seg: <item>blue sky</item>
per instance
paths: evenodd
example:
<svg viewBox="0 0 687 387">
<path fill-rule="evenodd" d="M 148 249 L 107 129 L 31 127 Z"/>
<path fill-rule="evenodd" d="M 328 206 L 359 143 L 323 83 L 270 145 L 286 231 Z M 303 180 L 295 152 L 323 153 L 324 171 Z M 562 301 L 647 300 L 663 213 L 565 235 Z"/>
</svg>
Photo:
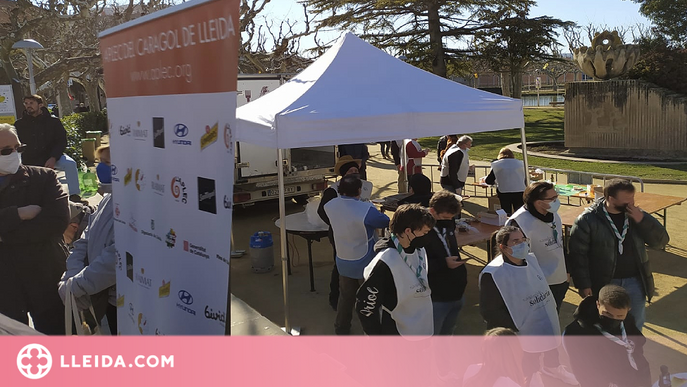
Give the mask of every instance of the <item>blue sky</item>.
<svg viewBox="0 0 687 387">
<path fill-rule="evenodd" d="M 650 22 L 639 13 L 639 5 L 629 0 L 539 0 L 537 6 L 531 11 L 530 16 L 542 16 L 546 15 L 564 20 L 570 20 L 581 26 L 592 24 L 596 26 L 606 25 L 610 27 L 635 25 L 639 23 L 649 27 Z M 286 18 L 293 20 L 303 20 L 302 6 L 298 4 L 296 0 L 272 0 L 266 8 L 264 15 L 274 20 L 282 20 Z M 314 45 L 311 39 L 303 39 L 300 45 L 304 48 L 309 48 Z M 335 39 L 338 33 L 333 32 L 325 37 Z M 564 42 L 561 36 L 561 44 Z"/>
</svg>

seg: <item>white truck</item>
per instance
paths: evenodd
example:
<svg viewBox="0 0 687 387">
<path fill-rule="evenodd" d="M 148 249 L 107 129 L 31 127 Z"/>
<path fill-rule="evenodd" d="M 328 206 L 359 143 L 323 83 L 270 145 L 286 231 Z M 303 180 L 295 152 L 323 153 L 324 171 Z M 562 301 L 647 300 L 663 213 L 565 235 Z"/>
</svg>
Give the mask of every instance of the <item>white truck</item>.
<svg viewBox="0 0 687 387">
<path fill-rule="evenodd" d="M 234 204 L 244 206 L 251 205 L 260 201 L 278 198 L 279 193 L 277 178 L 277 174 L 281 165 L 285 173 L 285 196 L 304 203 L 307 198 L 318 194 L 326 188 L 326 178 L 336 175 L 334 168 L 336 161 L 336 149 L 335 145 L 329 146 L 290 149 L 285 152 L 285 160 L 281 163 L 277 162 L 277 149 L 263 147 L 253 144 L 237 142 L 236 148 L 234 198 Z M 237 108 L 274 90 L 287 81 L 290 76 L 283 74 L 239 74 L 237 90 Z"/>
</svg>

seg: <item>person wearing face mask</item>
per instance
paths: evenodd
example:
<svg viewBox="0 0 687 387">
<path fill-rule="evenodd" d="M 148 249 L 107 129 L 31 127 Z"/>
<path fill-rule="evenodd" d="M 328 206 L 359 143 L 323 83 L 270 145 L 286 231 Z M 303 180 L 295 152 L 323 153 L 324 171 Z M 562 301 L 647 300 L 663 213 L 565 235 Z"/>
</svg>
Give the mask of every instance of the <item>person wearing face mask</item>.
<svg viewBox="0 0 687 387">
<path fill-rule="evenodd" d="M 523 370 L 527 379 L 539 371 L 544 374 L 561 380 L 572 385 L 578 384 L 575 378 L 559 361 L 558 348 L 561 342 L 559 321 L 554 298 L 538 261 L 530 251 L 528 240 L 519 228 L 511 226 L 504 226 L 495 233 L 495 243 L 499 253 L 481 272 L 479 278 L 480 302 L 480 312 L 487 324 L 487 329 L 499 327 L 514 329 L 518 333 L 525 355 L 523 362 Z"/>
<path fill-rule="evenodd" d="M 319 204 L 317 212 L 319 216 L 325 223 L 329 225 L 329 233 L 328 238 L 333 249 L 333 253 L 334 261 L 336 261 L 336 248 L 334 240 L 332 228 L 328 217 L 323 207 L 333 199 L 339 196 L 338 191 L 340 181 L 336 181 L 324 190 Z M 361 164 L 361 160 L 353 159 L 350 155 L 346 155 L 339 158 L 335 165 L 335 169 L 341 177 L 350 175 L 359 176 L 359 168 Z M 329 304 L 335 312 L 338 306 L 339 290 L 339 274 L 335 263 L 331 274 L 330 283 Z M 362 180 L 361 197 L 362 201 L 369 201 L 373 186 L 371 182 Z"/>
<path fill-rule="evenodd" d="M 376 240 L 376 229 L 388 227 L 389 218 L 378 211 L 372 203 L 360 201 L 362 182 L 356 174 L 343 177 L 339 182 L 338 191 L 339 196 L 331 200 L 324 206 L 324 210 L 333 232 L 336 254 L 336 264 L 339 275 L 339 294 L 336 320 L 334 326 L 336 335 L 345 335 L 350 334 L 352 316 L 356 291 L 362 282 L 364 269 L 370 262 L 374 256 L 374 247 Z"/>
<path fill-rule="evenodd" d="M 69 221 L 68 195 L 63 191 L 54 171 L 46 168 L 22 165 L 20 154 L 24 149 L 13 126 L 0 123 L 0 292 L 3 296 L 0 300 L 0 313 L 23 323 L 28 324 L 27 312 L 31 314 L 35 329 L 43 333 L 55 335 L 65 333 L 64 309 L 57 290 L 57 284 L 65 268 L 66 252 L 62 243 L 63 233 Z"/>
<path fill-rule="evenodd" d="M 575 221 L 572 227 L 569 245 L 571 272 L 574 282 L 582 297 L 597 294 L 602 287 L 608 284 L 615 284 L 623 287 L 628 291 L 631 301 L 631 312 L 638 327 L 641 331 L 645 321 L 645 305 L 647 300 L 650 302 L 654 294 L 654 282 L 649 262 L 646 245 L 655 249 L 663 249 L 669 241 L 669 236 L 664 226 L 655 218 L 634 205 L 634 197 L 635 189 L 631 182 L 621 179 L 613 179 L 607 183 L 604 189 L 604 197 L 587 208 Z"/>
<path fill-rule="evenodd" d="M 440 182 L 442 187 L 450 192 L 454 192 L 460 195 L 462 194 L 462 190 L 465 184 L 470 169 L 468 152 L 472 145 L 472 138 L 464 135 L 458 138 L 458 142 L 446 150 L 441 162 L 441 178 Z"/>
<path fill-rule="evenodd" d="M 546 182 L 535 182 L 525 189 L 523 196 L 524 205 L 515 212 L 505 224 L 519 227 L 526 237 L 530 239 L 531 250 L 535 257 L 545 276 L 556 302 L 556 308 L 559 312 L 569 286 L 569 277 L 567 273 L 563 243 L 562 221 L 557 212 L 561 204 L 553 184 Z"/>
<path fill-rule="evenodd" d="M 365 334 L 376 335 L 431 336 L 434 332 L 432 303 L 428 279 L 428 261 L 426 252 L 419 242 L 435 225 L 435 219 L 428 210 L 417 204 L 406 204 L 398 207 L 394 214 L 389 226 L 391 234 L 389 238 L 380 239 L 374 247 L 376 255 L 364 270 L 365 281 L 358 290 L 355 308 Z"/>
<path fill-rule="evenodd" d="M 464 265 L 465 261 L 461 259 L 455 233 L 456 229 L 454 218 L 461 210 L 461 204 L 456 194 L 444 190 L 434 194 L 429 201 L 429 210 L 436 221 L 436 225 L 430 230 L 428 234 L 420 239 L 422 245 L 426 250 L 429 268 L 428 273 L 429 286 L 432 292 L 431 296 L 433 305 L 434 335 L 451 335 L 456 325 L 458 315 L 463 305 L 463 297 L 467 282 L 467 271 Z"/>
<path fill-rule="evenodd" d="M 99 187 L 98 192 L 102 195 L 112 192 L 112 177 L 111 154 L 109 145 L 104 145 L 95 150 L 95 156 L 98 161 L 96 171 L 99 182 Z"/>
<path fill-rule="evenodd" d="M 630 310 L 631 301 L 628 292 L 622 287 L 615 285 L 607 285 L 600 289 L 598 296 L 587 296 L 579 305 L 573 316 L 575 320 L 566 327 L 563 336 L 563 344 L 569 356 L 571 365 L 581 387 L 598 386 L 651 386 L 651 378 L 649 364 L 642 351 L 646 340 L 636 325 Z"/>
</svg>

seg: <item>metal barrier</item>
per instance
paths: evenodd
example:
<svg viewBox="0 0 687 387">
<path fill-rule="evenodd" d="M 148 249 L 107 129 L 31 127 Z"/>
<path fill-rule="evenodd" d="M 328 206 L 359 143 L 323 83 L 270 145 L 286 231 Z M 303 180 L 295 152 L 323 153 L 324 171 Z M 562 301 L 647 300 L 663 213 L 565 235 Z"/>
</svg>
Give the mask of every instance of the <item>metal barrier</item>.
<svg viewBox="0 0 687 387">
<path fill-rule="evenodd" d="M 582 184 L 580 185 L 592 184 L 594 179 L 602 179 L 604 187 L 607 179 L 620 178 L 628 180 L 632 182 L 638 182 L 640 185 L 640 192 L 644 192 L 644 183 L 641 178 L 634 176 L 630 176 L 610 174 L 606 174 L 591 172 L 585 172 L 569 170 L 550 168 L 532 166 L 530 169 L 530 173 L 540 169 L 543 173 L 552 172 L 550 180 L 554 183 L 559 181 L 558 174 L 565 174 L 567 183 L 570 184 Z M 571 180 L 570 175 L 574 176 L 577 175 L 577 182 L 574 178 Z M 543 180 L 547 180 L 545 175 Z M 583 180 L 583 176 L 588 179 Z"/>
</svg>

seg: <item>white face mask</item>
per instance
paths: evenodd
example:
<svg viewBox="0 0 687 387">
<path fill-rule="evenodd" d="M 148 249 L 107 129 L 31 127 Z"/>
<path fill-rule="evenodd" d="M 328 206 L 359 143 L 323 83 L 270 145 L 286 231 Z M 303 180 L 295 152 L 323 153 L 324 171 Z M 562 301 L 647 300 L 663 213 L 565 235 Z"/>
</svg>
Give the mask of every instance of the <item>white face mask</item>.
<svg viewBox="0 0 687 387">
<path fill-rule="evenodd" d="M 561 204 L 559 199 L 556 199 L 550 203 L 547 212 L 552 213 L 556 213 L 559 209 L 561 205 Z"/>
<path fill-rule="evenodd" d="M 529 243 L 525 242 L 521 243 L 511 247 L 512 253 L 511 252 L 512 257 L 519 259 L 525 259 L 528 255 L 530 251 Z"/>
<path fill-rule="evenodd" d="M 21 154 L 15 151 L 9 155 L 3 156 L 5 155 L 0 155 L 0 174 L 7 175 L 15 174 L 18 170 L 21 163 Z"/>
</svg>

